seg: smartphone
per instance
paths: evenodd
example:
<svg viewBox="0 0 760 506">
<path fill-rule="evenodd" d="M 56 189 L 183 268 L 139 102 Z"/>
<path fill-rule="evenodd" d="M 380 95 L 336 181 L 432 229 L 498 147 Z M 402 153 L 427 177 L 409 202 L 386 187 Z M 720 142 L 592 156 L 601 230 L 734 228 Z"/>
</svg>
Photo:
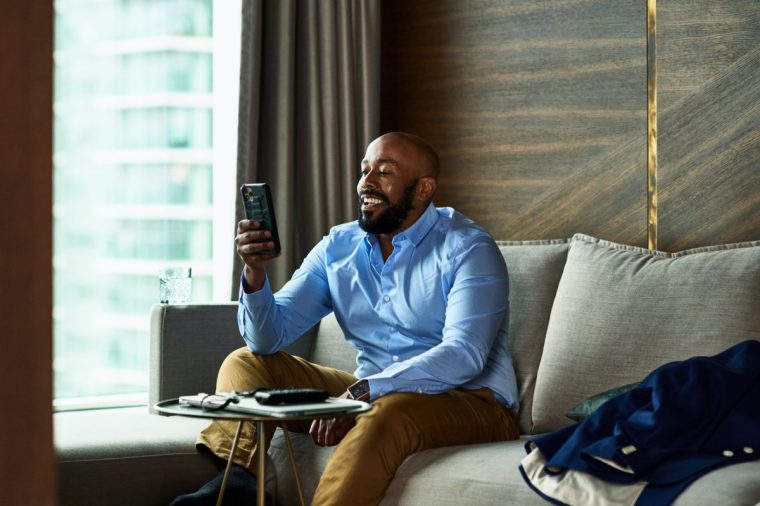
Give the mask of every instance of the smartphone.
<svg viewBox="0 0 760 506">
<path fill-rule="evenodd" d="M 253 183 L 241 185 L 241 192 L 245 211 L 246 219 L 259 221 L 264 229 L 269 230 L 272 235 L 270 239 L 276 246 L 272 249 L 262 250 L 259 254 L 275 254 L 280 253 L 281 247 L 276 223 L 274 206 L 270 188 L 266 183 Z"/>
</svg>

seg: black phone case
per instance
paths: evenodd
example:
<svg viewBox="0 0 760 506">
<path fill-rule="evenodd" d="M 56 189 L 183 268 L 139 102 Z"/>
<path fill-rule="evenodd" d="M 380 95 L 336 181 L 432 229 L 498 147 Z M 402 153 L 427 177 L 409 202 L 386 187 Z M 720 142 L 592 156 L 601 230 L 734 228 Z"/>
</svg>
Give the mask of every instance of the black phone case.
<svg viewBox="0 0 760 506">
<path fill-rule="evenodd" d="M 253 183 L 241 185 L 241 191 L 245 212 L 246 218 L 250 220 L 255 220 L 261 222 L 264 229 L 269 230 L 272 235 L 271 239 L 275 244 L 274 249 L 263 250 L 260 254 L 275 254 L 280 252 L 281 248 L 276 221 L 273 200 L 269 186 L 265 183 Z"/>
</svg>

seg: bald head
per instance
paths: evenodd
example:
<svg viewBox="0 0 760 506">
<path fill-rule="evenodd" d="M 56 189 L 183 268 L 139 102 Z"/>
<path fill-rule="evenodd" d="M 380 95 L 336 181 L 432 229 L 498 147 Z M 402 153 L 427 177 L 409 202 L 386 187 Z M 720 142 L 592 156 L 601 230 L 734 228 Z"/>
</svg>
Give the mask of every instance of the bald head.
<svg viewBox="0 0 760 506">
<path fill-rule="evenodd" d="M 407 132 L 389 132 L 380 136 L 376 141 L 388 139 L 392 139 L 403 142 L 411 146 L 416 152 L 418 159 L 417 167 L 418 171 L 417 177 L 433 177 L 437 181 L 439 173 L 439 158 L 437 153 L 430 143 L 418 136 Z"/>
</svg>

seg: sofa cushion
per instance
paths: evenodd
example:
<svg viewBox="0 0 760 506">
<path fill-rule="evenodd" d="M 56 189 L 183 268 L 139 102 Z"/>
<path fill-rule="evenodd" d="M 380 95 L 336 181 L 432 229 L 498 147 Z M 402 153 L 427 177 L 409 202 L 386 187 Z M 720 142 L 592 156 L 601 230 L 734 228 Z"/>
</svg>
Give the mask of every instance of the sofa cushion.
<svg viewBox="0 0 760 506">
<path fill-rule="evenodd" d="M 197 450 L 195 441 L 200 430 L 209 422 L 205 419 L 174 416 L 168 417 L 150 413 L 146 406 L 121 408 L 88 410 L 54 413 L 55 444 L 58 461 L 59 492 L 58 503 L 62 506 L 116 505 L 135 506 L 165 506 L 176 496 L 196 490 L 219 472 L 211 459 Z M 276 491 L 276 479 L 273 466 L 269 465 L 267 472 L 268 490 Z"/>
<path fill-rule="evenodd" d="M 423 505 L 452 506 L 464 504 L 483 506 L 512 504 L 524 506 L 531 505 L 545 505 L 546 501 L 528 487 L 517 468 L 525 453 L 525 439 L 514 441 L 436 448 L 413 454 L 404 461 L 397 471 L 380 505 L 407 505 L 412 506 Z"/>
<path fill-rule="evenodd" d="M 412 454 L 400 465 L 386 493 L 381 505 L 458 505 L 463 503 L 480 505 L 531 504 L 547 503 L 526 484 L 518 469 L 519 464 L 526 454 L 524 446 L 528 437 L 516 441 L 437 448 Z M 754 478 L 760 474 L 760 460 L 724 467 L 707 474 L 687 488 L 676 500 L 675 505 L 710 506 L 717 504 L 755 504 L 760 498 L 760 481 Z M 291 432 L 292 443 L 306 502 L 310 504 L 324 466 L 334 451 L 334 447 L 317 447 L 308 435 Z M 300 504 L 283 434 L 278 429 L 269 451 L 277 475 L 277 505 L 294 506 Z"/>
<path fill-rule="evenodd" d="M 55 444 L 58 458 L 59 492 L 58 502 L 62 505 L 81 506 L 109 504 L 164 505 L 180 494 L 194 490 L 214 476 L 217 472 L 211 460 L 200 455 L 196 449 L 194 442 L 198 432 L 205 424 L 206 420 L 175 417 L 169 418 L 149 413 L 147 407 L 63 412 L 54 414 Z"/>
<path fill-rule="evenodd" d="M 674 506 L 705 506 L 722 504 L 743 505 L 755 505 L 760 504 L 760 480 L 756 478 L 760 475 L 760 460 L 756 460 L 722 467 L 705 475 L 691 485 L 676 498 Z"/>
<path fill-rule="evenodd" d="M 458 505 L 462 503 L 484 505 L 520 504 L 522 505 L 546 503 L 526 485 L 517 469 L 520 461 L 526 454 L 523 440 L 516 441 L 448 447 L 432 449 L 410 455 L 397 470 L 394 478 L 386 492 L 382 505 Z M 334 451 L 334 447 L 317 447 L 307 434 L 290 433 L 306 504 L 310 504 L 324 466 Z M 269 452 L 276 468 L 278 497 L 277 504 L 287 506 L 300 504 L 284 438 L 279 429 L 273 440 Z"/>
<path fill-rule="evenodd" d="M 533 418 L 535 431 L 550 431 L 572 423 L 564 414 L 579 401 L 593 394 L 618 386 L 639 381 L 655 368 L 667 362 L 684 359 L 697 355 L 713 355 L 739 342 L 760 337 L 760 241 L 700 248 L 674 253 L 668 253 L 618 244 L 579 234 L 573 237 L 552 310 L 537 377 L 533 403 Z"/>
<path fill-rule="evenodd" d="M 567 239 L 524 241 L 497 241 L 508 268 L 509 278 L 510 300 L 507 336 L 507 347 L 511 351 L 519 392 L 519 410 L 518 423 L 521 433 L 531 433 L 533 425 L 532 416 L 533 393 L 536 381 L 536 375 L 542 352 L 552 304 L 563 269 L 569 245 Z"/>
</svg>

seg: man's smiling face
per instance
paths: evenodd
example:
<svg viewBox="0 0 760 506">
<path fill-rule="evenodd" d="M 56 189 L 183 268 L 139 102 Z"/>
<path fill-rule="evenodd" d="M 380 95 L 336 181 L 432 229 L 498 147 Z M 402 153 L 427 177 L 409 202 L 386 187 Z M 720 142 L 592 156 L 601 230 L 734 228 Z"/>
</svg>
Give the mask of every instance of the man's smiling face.
<svg viewBox="0 0 760 506">
<path fill-rule="evenodd" d="M 375 190 L 365 190 L 360 196 L 360 205 L 359 223 L 360 227 L 367 232 L 375 234 L 389 234 L 403 229 L 402 225 L 410 213 L 414 209 L 413 202 L 417 181 L 415 180 L 406 187 L 401 198 L 394 202 L 390 202 L 384 194 Z"/>
<path fill-rule="evenodd" d="M 393 234 L 402 230 L 414 223 L 421 213 L 416 197 L 417 184 L 419 180 L 418 171 L 419 156 L 414 146 L 402 139 L 388 135 L 375 140 L 369 145 L 361 167 L 361 176 L 357 186 L 357 192 L 359 196 L 359 225 L 367 232 L 377 234 Z"/>
</svg>

